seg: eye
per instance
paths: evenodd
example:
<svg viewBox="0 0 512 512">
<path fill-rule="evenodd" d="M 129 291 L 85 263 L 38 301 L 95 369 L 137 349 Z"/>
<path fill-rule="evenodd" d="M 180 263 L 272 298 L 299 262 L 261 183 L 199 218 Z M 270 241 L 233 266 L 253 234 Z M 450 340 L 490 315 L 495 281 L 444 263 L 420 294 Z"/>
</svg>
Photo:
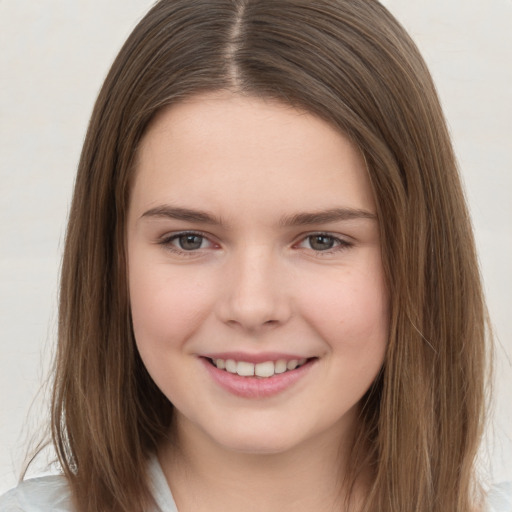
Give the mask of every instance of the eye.
<svg viewBox="0 0 512 512">
<path fill-rule="evenodd" d="M 336 242 L 334 237 L 322 234 L 317 235 L 313 235 L 308 237 L 307 239 L 310 246 L 313 250 L 320 251 L 328 250 L 333 248 Z"/>
<path fill-rule="evenodd" d="M 352 244 L 347 241 L 325 233 L 318 233 L 307 236 L 298 245 L 299 248 L 303 248 L 310 249 L 317 252 L 323 252 L 337 250 L 341 250 L 350 247 Z"/>
<path fill-rule="evenodd" d="M 168 249 L 174 252 L 188 252 L 188 253 L 212 247 L 216 245 L 206 237 L 200 233 L 192 232 L 182 232 L 180 233 L 176 233 L 162 238 L 159 243 Z"/>
<path fill-rule="evenodd" d="M 173 241 L 175 244 L 179 246 L 180 249 L 187 251 L 191 251 L 196 250 L 202 248 L 204 242 L 204 238 L 203 236 L 191 233 L 183 234 L 177 236 Z"/>
</svg>

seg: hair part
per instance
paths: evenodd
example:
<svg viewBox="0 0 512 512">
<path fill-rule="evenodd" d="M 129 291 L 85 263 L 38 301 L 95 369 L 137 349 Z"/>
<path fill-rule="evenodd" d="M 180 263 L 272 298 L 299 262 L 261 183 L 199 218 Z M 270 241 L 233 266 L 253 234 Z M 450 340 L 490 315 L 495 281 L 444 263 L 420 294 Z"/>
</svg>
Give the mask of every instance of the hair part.
<svg viewBox="0 0 512 512">
<path fill-rule="evenodd" d="M 352 450 L 346 487 L 350 488 L 363 470 L 371 469 L 372 480 L 364 508 L 365 512 L 466 512 L 473 507 L 474 461 L 482 431 L 486 360 L 485 341 L 485 310 L 470 222 L 445 121 L 431 77 L 414 43 L 387 10 L 375 0 L 160 0 L 132 32 L 112 66 L 94 108 L 80 160 L 68 225 L 61 278 L 59 332 L 51 421 L 54 446 L 80 512 L 147 510 L 152 500 L 144 468 L 149 454 L 172 435 L 173 406 L 151 380 L 138 354 L 131 325 L 125 254 L 125 223 L 138 146 L 154 116 L 164 108 L 201 93 L 227 89 L 240 94 L 271 99 L 297 106 L 322 118 L 347 135 L 364 154 L 376 201 L 382 248 L 382 260 L 391 300 L 389 343 L 384 368 L 362 401 L 358 436 Z"/>
</svg>

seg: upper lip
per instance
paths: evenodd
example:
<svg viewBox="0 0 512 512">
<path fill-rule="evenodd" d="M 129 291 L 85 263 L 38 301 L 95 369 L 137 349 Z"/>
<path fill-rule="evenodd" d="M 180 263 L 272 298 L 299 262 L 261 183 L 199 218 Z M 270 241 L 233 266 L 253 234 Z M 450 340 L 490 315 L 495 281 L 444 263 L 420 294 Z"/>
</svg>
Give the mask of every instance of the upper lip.
<svg viewBox="0 0 512 512">
<path fill-rule="evenodd" d="M 253 353 L 237 352 L 219 352 L 217 353 L 201 354 L 201 357 L 212 359 L 232 360 L 239 361 L 249 362 L 254 364 L 271 361 L 285 360 L 287 361 L 294 360 L 307 359 L 310 357 L 299 354 L 295 354 L 272 352 Z"/>
</svg>

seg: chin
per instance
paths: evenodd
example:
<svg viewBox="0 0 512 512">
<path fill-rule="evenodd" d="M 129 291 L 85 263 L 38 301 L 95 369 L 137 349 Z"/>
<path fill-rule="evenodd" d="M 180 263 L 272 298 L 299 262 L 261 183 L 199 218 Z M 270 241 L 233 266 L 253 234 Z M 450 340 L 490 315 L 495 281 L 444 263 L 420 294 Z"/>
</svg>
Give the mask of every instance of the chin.
<svg viewBox="0 0 512 512">
<path fill-rule="evenodd" d="M 296 443 L 290 442 L 290 439 L 285 440 L 280 438 L 275 439 L 271 438 L 262 438 L 262 436 L 245 436 L 240 438 L 230 439 L 222 443 L 222 448 L 226 450 L 240 454 L 255 455 L 270 455 L 283 454 L 292 450 L 296 445 Z"/>
<path fill-rule="evenodd" d="M 291 424 L 288 429 L 282 422 L 278 425 L 269 422 L 265 425 L 258 424 L 255 422 L 248 422 L 241 425 L 229 425 L 229 429 L 220 429 L 216 432 L 212 430 L 206 433 L 221 449 L 241 454 L 268 455 L 283 454 L 291 451 L 295 448 L 307 444 L 309 437 L 308 432 L 297 432 Z"/>
</svg>

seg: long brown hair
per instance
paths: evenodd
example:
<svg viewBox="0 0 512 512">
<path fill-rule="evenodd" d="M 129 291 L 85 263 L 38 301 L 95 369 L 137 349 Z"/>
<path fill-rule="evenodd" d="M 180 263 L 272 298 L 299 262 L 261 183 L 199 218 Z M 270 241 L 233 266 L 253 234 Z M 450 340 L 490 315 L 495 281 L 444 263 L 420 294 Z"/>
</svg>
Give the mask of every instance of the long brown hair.
<svg viewBox="0 0 512 512">
<path fill-rule="evenodd" d="M 67 234 L 61 278 L 59 337 L 52 408 L 52 436 L 59 460 L 69 481 L 79 512 L 146 510 L 150 499 L 144 464 L 168 434 L 174 408 L 150 379 L 137 353 L 131 326 L 125 262 L 125 222 L 136 149 L 152 118 L 164 107 L 201 92 L 224 89 L 292 104 L 323 118 L 351 138 L 365 156 L 376 201 L 381 234 L 383 263 L 391 299 L 389 346 L 381 374 L 362 401 L 360 430 L 349 461 L 352 478 L 364 467 L 371 467 L 373 478 L 363 510 L 370 512 L 466 512 L 472 509 L 474 461 L 481 433 L 484 402 L 485 350 L 485 311 L 470 222 L 447 129 L 432 80 L 418 50 L 398 22 L 375 0 L 160 0 L 132 32 L 110 70 L 94 108 L 79 165 Z"/>
</svg>

